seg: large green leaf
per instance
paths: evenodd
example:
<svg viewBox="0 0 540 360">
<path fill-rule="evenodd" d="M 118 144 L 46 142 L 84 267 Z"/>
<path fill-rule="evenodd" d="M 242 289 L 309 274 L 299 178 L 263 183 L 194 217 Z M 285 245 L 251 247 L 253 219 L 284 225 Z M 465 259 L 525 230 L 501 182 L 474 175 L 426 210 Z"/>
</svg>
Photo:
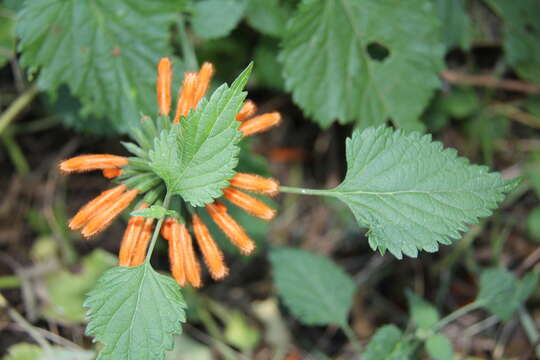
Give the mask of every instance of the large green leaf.
<svg viewBox="0 0 540 360">
<path fill-rule="evenodd" d="M 185 321 L 185 304 L 178 285 L 172 278 L 156 273 L 148 263 L 135 267 L 116 267 L 106 272 L 99 280 L 96 286 L 88 295 L 85 305 L 89 309 L 88 314 L 90 321 L 87 328 L 87 334 L 94 336 L 96 340 L 105 344 L 99 355 L 98 359 L 109 360 L 155 360 L 164 359 L 165 350 L 171 350 L 174 342 L 173 335 L 181 333 L 181 322 Z"/>
<path fill-rule="evenodd" d="M 195 111 L 190 112 L 189 116 L 168 130 L 164 130 L 154 143 L 153 148 L 149 153 L 150 165 L 156 174 L 164 180 L 170 193 L 179 195 L 194 206 L 201 206 L 222 195 L 222 189 L 229 185 L 228 180 L 234 176 L 234 170 L 238 162 L 238 154 L 240 149 L 238 143 L 241 139 L 241 133 L 238 129 L 239 124 L 235 117 L 241 107 L 246 94 L 243 90 L 253 66 L 249 65 L 247 69 L 234 81 L 230 88 L 225 84 L 218 88 L 212 95 L 209 101 L 202 100 Z"/>
<path fill-rule="evenodd" d="M 480 290 L 476 302 L 480 304 L 491 312 L 495 314 L 505 321 L 510 319 L 516 309 L 525 302 L 537 285 L 539 277 L 539 273 L 532 272 L 528 274 L 519 282 L 513 274 L 504 269 L 492 268 L 484 271 L 480 278 Z"/>
<path fill-rule="evenodd" d="M 370 246 L 383 252 L 387 250 L 400 259 L 403 254 L 416 257 L 419 249 L 431 252 L 438 250 L 438 243 L 450 244 L 452 239 L 460 238 L 460 231 L 467 231 L 466 224 L 478 223 L 478 218 L 488 216 L 504 197 L 504 193 L 514 188 L 516 180 L 503 180 L 498 173 L 489 173 L 486 167 L 470 165 L 467 159 L 458 157 L 456 150 L 443 148 L 441 143 L 432 141 L 430 136 L 393 130 L 386 127 L 379 127 L 354 132 L 346 144 L 348 170 L 344 181 L 329 193 L 347 203 L 360 225 L 369 228 L 368 235 Z"/>
<path fill-rule="evenodd" d="M 246 6 L 246 0 L 204 0 L 194 3 L 193 10 L 193 14 L 191 22 L 194 32 L 201 37 L 205 39 L 210 39 L 224 37 L 228 35 L 237 25 L 243 16 Z"/>
<path fill-rule="evenodd" d="M 415 347 L 408 341 L 403 338 L 402 330 L 393 325 L 387 325 L 379 328 L 368 344 L 365 351 L 362 355 L 362 359 L 367 360 L 405 360 L 410 359 Z"/>
<path fill-rule="evenodd" d="M 246 16 L 248 24 L 265 35 L 277 37 L 281 36 L 285 29 L 289 14 L 292 12 L 288 3 L 278 0 L 248 0 L 248 4 L 246 12 Z"/>
<path fill-rule="evenodd" d="M 14 20 L 15 16 L 15 12 L 6 7 L 0 3 L 0 67 L 2 67 L 10 58 L 14 56 L 15 52 L 15 22 Z"/>
<path fill-rule="evenodd" d="M 284 76 L 287 88 L 292 91 L 294 101 L 299 104 L 306 114 L 312 117 L 323 127 L 327 127 L 336 119 L 343 123 L 355 121 L 362 127 L 380 124 L 391 118 L 396 124 L 407 129 L 423 128 L 418 118 L 440 82 L 437 75 L 442 66 L 443 47 L 439 39 L 439 22 L 430 1 L 422 0 L 403 1 L 399 0 L 304 0 L 289 24 L 284 36 L 283 47 L 280 57 L 284 65 Z"/>
<path fill-rule="evenodd" d="M 465 0 L 433 0 L 439 16 L 443 25 L 441 31 L 442 40 L 447 48 L 459 47 L 466 50 L 469 49 L 473 34 L 470 17 L 467 13 L 465 6 Z"/>
<path fill-rule="evenodd" d="M 155 91 L 155 69 L 159 58 L 172 52 L 169 44 L 169 27 L 175 20 L 176 13 L 182 5 L 183 1 L 158 0 L 154 1 L 132 0 L 109 1 L 105 0 L 84 1 L 72 0 L 37 0 L 25 2 L 25 6 L 18 15 L 17 32 L 21 39 L 19 48 L 22 52 L 21 63 L 32 70 L 41 69 L 37 83 L 40 88 L 53 92 L 63 83 L 67 84 L 73 94 L 80 98 L 84 112 L 109 119 L 115 130 L 124 132 L 139 119 L 140 112 L 151 114 L 156 112 Z"/>
<path fill-rule="evenodd" d="M 518 1 L 498 0 L 486 0 L 502 18 L 504 21 L 504 43 L 505 55 L 510 65 L 514 67 L 520 76 L 526 79 L 534 82 L 540 84 L 540 42 L 538 41 L 540 34 L 540 3 L 536 0 L 522 0 Z"/>
<path fill-rule="evenodd" d="M 352 279 L 333 263 L 324 257 L 295 249 L 276 249 L 271 252 L 270 258 L 274 280 L 280 296 L 291 311 L 299 320 L 308 325 L 325 325 L 329 324 L 344 325 L 347 321 L 347 315 L 350 309 L 356 287 Z"/>
</svg>

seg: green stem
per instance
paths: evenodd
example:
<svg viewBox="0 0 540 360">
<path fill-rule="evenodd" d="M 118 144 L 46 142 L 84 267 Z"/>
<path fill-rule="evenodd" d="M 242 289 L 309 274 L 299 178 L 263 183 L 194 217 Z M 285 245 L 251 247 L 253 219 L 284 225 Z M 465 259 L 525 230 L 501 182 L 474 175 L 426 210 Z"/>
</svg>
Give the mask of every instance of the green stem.
<svg viewBox="0 0 540 360">
<path fill-rule="evenodd" d="M 31 102 L 38 92 L 37 86 L 32 86 L 18 97 L 2 115 L 0 115 L 0 135 L 4 130 L 19 113 Z"/>
<path fill-rule="evenodd" d="M 477 302 L 473 302 L 460 308 L 456 310 L 437 322 L 432 328 L 434 332 L 441 330 L 443 327 L 469 312 L 470 312 L 479 308 L 481 304 Z"/>
<path fill-rule="evenodd" d="M 280 186 L 280 192 L 298 194 L 306 195 L 325 196 L 333 196 L 335 195 L 332 190 L 327 190 L 309 189 L 292 187 L 284 186 Z"/>
<path fill-rule="evenodd" d="M 7 150 L 9 156 L 19 176 L 25 176 L 29 173 L 30 169 L 28 163 L 24 154 L 18 144 L 13 137 L 12 133 L 9 128 L 5 133 L 0 133 L 0 137 L 2 140 Z"/>
<path fill-rule="evenodd" d="M 182 15 L 179 15 L 178 24 L 178 28 L 180 39 L 180 44 L 182 48 L 182 53 L 188 70 L 193 71 L 198 70 L 198 63 L 196 55 L 194 49 L 193 45 L 187 33 L 184 18 Z"/>
<path fill-rule="evenodd" d="M 528 337 L 531 344 L 535 345 L 535 351 L 536 355 L 540 360 L 540 345 L 538 345 L 540 340 L 540 334 L 538 330 L 535 325 L 534 321 L 531 316 L 523 306 L 519 310 L 519 318 L 522 325 Z"/>
<path fill-rule="evenodd" d="M 158 221 L 154 231 L 148 251 L 146 256 L 145 263 L 149 263 L 160 231 L 163 222 L 165 218 L 166 217 L 161 217 Z M 164 208 L 168 209 L 171 198 L 171 194 L 168 190 L 163 201 L 163 206 Z"/>
<path fill-rule="evenodd" d="M 341 328 L 347 337 L 354 347 L 357 353 L 360 354 L 362 351 L 362 347 L 357 338 L 355 334 L 353 329 L 346 323 L 342 325 L 341 324 Z"/>
</svg>

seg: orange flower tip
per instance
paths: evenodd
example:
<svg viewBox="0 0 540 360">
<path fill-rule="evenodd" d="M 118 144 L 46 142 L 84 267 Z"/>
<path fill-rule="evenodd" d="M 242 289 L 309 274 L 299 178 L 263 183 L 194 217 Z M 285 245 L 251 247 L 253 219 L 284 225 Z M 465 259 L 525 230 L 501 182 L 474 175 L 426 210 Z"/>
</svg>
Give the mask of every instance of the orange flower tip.
<svg viewBox="0 0 540 360">
<path fill-rule="evenodd" d="M 256 104 L 250 100 L 246 100 L 243 105 L 241 109 L 237 115 L 236 118 L 237 121 L 243 121 L 247 119 L 255 114 L 257 109 Z"/>
<path fill-rule="evenodd" d="M 191 109 L 195 107 L 194 100 L 195 92 L 197 87 L 198 77 L 197 73 L 192 73 L 190 72 L 185 74 L 182 86 L 180 90 L 174 122 L 179 122 L 182 116 L 186 117 Z"/>
<path fill-rule="evenodd" d="M 128 164 L 128 159 L 125 157 L 106 154 L 95 154 L 93 155 L 84 155 L 78 156 L 62 161 L 59 165 L 60 171 L 64 173 L 81 172 L 96 170 L 101 170 L 111 168 L 116 168 L 124 166 Z"/>
<path fill-rule="evenodd" d="M 229 274 L 229 270 L 227 266 L 226 265 L 222 265 L 224 266 L 220 268 L 211 272 L 211 277 L 215 280 L 220 280 L 224 278 Z"/>
<path fill-rule="evenodd" d="M 244 245 L 244 246 L 240 248 L 240 252 L 244 255 L 249 255 L 254 251 L 256 247 L 254 243 L 253 242 L 249 242 Z"/>
<path fill-rule="evenodd" d="M 260 193 L 271 196 L 276 196 L 279 192 L 279 182 L 272 178 L 265 178 L 258 175 L 252 174 L 242 173 L 238 173 L 230 180 L 230 184 L 235 187 L 243 189 L 249 191 Z"/>
<path fill-rule="evenodd" d="M 169 115 L 170 111 L 171 101 L 171 96 L 172 66 L 169 58 L 165 57 L 160 60 L 158 67 L 158 75 L 156 83 L 157 98 L 159 113 L 163 115 Z"/>
<path fill-rule="evenodd" d="M 103 176 L 108 179 L 113 179 L 121 175 L 122 174 L 122 170 L 118 168 L 112 168 L 108 169 L 103 169 L 102 172 Z"/>
<path fill-rule="evenodd" d="M 273 127 L 278 125 L 281 121 L 281 115 L 277 112 L 273 112 L 260 115 L 244 122 L 240 125 L 239 129 L 243 134 L 244 136 L 248 136 L 266 131 Z"/>
</svg>

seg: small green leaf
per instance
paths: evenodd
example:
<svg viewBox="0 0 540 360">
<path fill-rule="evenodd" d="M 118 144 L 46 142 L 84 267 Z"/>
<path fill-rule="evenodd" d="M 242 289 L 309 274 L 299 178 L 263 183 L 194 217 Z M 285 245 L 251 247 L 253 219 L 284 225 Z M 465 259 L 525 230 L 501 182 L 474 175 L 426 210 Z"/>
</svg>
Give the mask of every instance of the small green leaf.
<svg viewBox="0 0 540 360">
<path fill-rule="evenodd" d="M 304 0 L 288 24 L 283 40 L 283 48 L 280 57 L 284 65 L 283 73 L 287 89 L 292 91 L 294 100 L 305 112 L 323 127 L 328 127 L 336 118 L 342 123 L 356 122 L 362 128 L 384 123 L 390 118 L 401 127 L 411 130 L 418 130 L 424 128 L 418 119 L 434 92 L 440 85 L 438 74 L 443 65 L 443 47 L 439 39 L 439 22 L 430 0 L 361 0 Z"/>
<path fill-rule="evenodd" d="M 153 205 L 149 207 L 144 209 L 142 209 L 133 211 L 129 214 L 132 216 L 139 216 L 149 218 L 160 219 L 169 216 L 179 218 L 179 214 L 175 210 L 171 210 L 167 209 L 162 206 L 158 205 Z"/>
<path fill-rule="evenodd" d="M 18 14 L 17 32 L 20 38 L 21 64 L 33 71 L 41 68 L 37 82 L 39 88 L 53 92 L 62 84 L 67 84 L 71 92 L 81 100 L 85 115 L 91 113 L 97 117 L 108 117 L 115 130 L 124 132 L 137 123 L 140 112 L 152 114 L 157 110 L 155 96 L 148 96 L 155 91 L 156 64 L 161 56 L 171 54 L 172 50 L 169 44 L 169 26 L 174 23 L 177 10 L 182 7 L 183 1 L 172 2 L 168 0 L 145 1 L 141 0 L 119 0 L 115 1 L 101 0 L 90 1 L 68 0 L 36 0 L 25 2 L 24 7 Z"/>
<path fill-rule="evenodd" d="M 204 0 L 194 3 L 193 14 L 191 20 L 191 24 L 194 31 L 197 35 L 205 39 L 213 39 L 227 36 L 237 25 L 243 17 L 246 6 L 246 0 Z"/>
<path fill-rule="evenodd" d="M 444 43 L 447 49 L 450 49 L 454 47 L 459 47 L 465 50 L 468 50 L 473 36 L 471 21 L 465 7 L 465 0 L 432 0 L 434 1 L 437 12 L 442 23 L 441 34 Z"/>
<path fill-rule="evenodd" d="M 514 67 L 519 75 L 523 78 L 534 82 L 540 84 L 540 44 L 538 40 L 538 34 L 540 34 L 540 3 L 536 0 L 523 0 L 519 1 L 497 0 L 486 0 L 491 6 L 504 21 L 504 43 L 505 55 L 508 63 Z"/>
<path fill-rule="evenodd" d="M 454 87 L 448 94 L 441 97 L 443 107 L 449 116 L 456 118 L 462 119 L 472 115 L 479 109 L 480 105 L 479 99 L 477 93 L 473 88 L 465 87 Z"/>
<path fill-rule="evenodd" d="M 486 167 L 470 165 L 466 159 L 458 157 L 455 150 L 443 148 L 439 142 L 433 142 L 430 136 L 393 130 L 384 126 L 354 132 L 346 144 L 348 170 L 344 181 L 329 194 L 345 202 L 350 208 L 360 225 L 369 228 L 368 235 L 370 246 L 383 252 L 387 250 L 400 259 L 403 254 L 416 258 L 419 249 L 435 253 L 438 249 L 438 243 L 450 244 L 452 239 L 461 238 L 460 231 L 467 231 L 466 224 L 478 223 L 478 218 L 488 216 L 503 198 L 505 193 L 517 186 L 517 180 L 503 180 L 498 173 L 489 173 Z"/>
<path fill-rule="evenodd" d="M 539 278 L 539 273 L 533 272 L 529 273 L 519 282 L 514 275 L 505 269 L 493 268 L 482 272 L 480 279 L 480 290 L 476 302 L 505 321 L 509 320 L 517 308 L 525 302 L 535 288 Z"/>
<path fill-rule="evenodd" d="M 209 100 L 203 99 L 195 111 L 191 111 L 188 116 L 179 123 L 172 126 L 170 130 L 164 130 L 154 142 L 153 148 L 149 153 L 150 165 L 156 174 L 164 180 L 170 193 L 179 195 L 194 206 L 201 206 L 222 195 L 222 189 L 230 184 L 228 180 L 234 176 L 234 170 L 238 162 L 238 154 L 240 149 L 238 144 L 241 139 L 241 133 L 238 129 L 239 124 L 235 117 L 241 107 L 246 95 L 242 90 L 246 83 L 252 68 L 251 64 L 238 77 L 229 88 L 225 84 L 221 86 L 214 92 Z"/>
<path fill-rule="evenodd" d="M 164 359 L 165 350 L 171 350 L 174 342 L 173 335 L 181 333 L 181 322 L 185 322 L 185 303 L 181 294 L 179 285 L 171 278 L 157 273 L 148 263 L 135 267 L 116 267 L 106 272 L 99 280 L 96 286 L 88 295 L 85 305 L 89 309 L 88 314 L 90 321 L 86 329 L 86 333 L 105 345 L 99 355 L 98 360 L 146 359 Z"/>
<path fill-rule="evenodd" d="M 528 231 L 530 235 L 535 241 L 540 242 L 540 206 L 538 206 L 528 215 L 527 220 L 527 225 Z"/>
<path fill-rule="evenodd" d="M 428 353 L 433 360 L 450 360 L 454 359 L 454 354 L 452 344 L 449 338 L 445 335 L 440 333 L 432 336 L 427 340 L 425 346 Z"/>
<path fill-rule="evenodd" d="M 405 360 L 410 359 L 413 352 L 414 352 L 414 348 L 411 343 L 403 339 L 403 335 L 400 329 L 393 325 L 387 325 L 378 329 L 367 346 L 365 351 L 362 355 L 362 360 Z"/>
<path fill-rule="evenodd" d="M 249 0 L 246 12 L 247 21 L 250 26 L 262 33 L 269 36 L 280 37 L 285 29 L 288 18 L 289 15 L 292 11 L 286 2 L 278 0 Z"/>
<path fill-rule="evenodd" d="M 436 308 L 431 304 L 411 291 L 407 290 L 406 294 L 409 306 L 409 310 L 411 318 L 417 327 L 421 329 L 428 329 L 432 327 L 439 319 L 439 314 Z"/>
<path fill-rule="evenodd" d="M 274 281 L 280 296 L 291 311 L 300 321 L 307 325 L 325 325 L 330 324 L 343 325 L 347 323 L 347 316 L 349 312 L 356 287 L 352 279 L 333 263 L 324 257 L 299 250 L 286 248 L 273 250 L 270 256 Z"/>
</svg>

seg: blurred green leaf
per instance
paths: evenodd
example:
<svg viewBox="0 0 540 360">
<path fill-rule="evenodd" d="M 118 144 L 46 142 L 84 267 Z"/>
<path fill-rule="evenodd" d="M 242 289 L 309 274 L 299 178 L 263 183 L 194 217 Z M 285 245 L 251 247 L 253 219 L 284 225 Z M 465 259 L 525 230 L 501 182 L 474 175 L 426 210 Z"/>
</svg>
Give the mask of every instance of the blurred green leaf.
<svg viewBox="0 0 540 360">
<path fill-rule="evenodd" d="M 202 0 L 194 3 L 193 8 L 193 14 L 191 20 L 191 24 L 194 32 L 203 39 L 213 39 L 227 36 L 237 25 L 243 17 L 246 7 L 246 0 Z"/>
<path fill-rule="evenodd" d="M 42 357 L 41 355 L 38 360 L 91 360 L 95 359 L 95 355 L 96 355 L 93 351 L 69 349 L 65 348 L 54 347 L 49 351 L 43 351 Z"/>
<path fill-rule="evenodd" d="M 0 3 L 0 68 L 8 62 L 15 54 L 15 22 L 14 18 L 16 13 Z"/>
<path fill-rule="evenodd" d="M 37 0 L 25 2 L 24 8 L 18 13 L 17 32 L 20 38 L 21 64 L 33 72 L 40 69 L 37 86 L 52 93 L 62 84 L 67 84 L 74 95 L 78 97 L 83 106 L 83 114 L 109 118 L 111 129 L 124 132 L 138 121 L 140 113 L 153 114 L 157 111 L 155 92 L 156 65 L 160 57 L 171 54 L 172 50 L 169 45 L 169 26 L 174 23 L 177 11 L 182 7 L 183 1 L 172 2 L 167 0 L 146 1 L 140 0 L 121 0 L 115 1 L 97 0 L 92 2 L 73 0 Z"/>
<path fill-rule="evenodd" d="M 447 95 L 441 97 L 442 105 L 448 115 L 454 118 L 462 119 L 472 115 L 480 109 L 480 103 L 476 91 L 470 87 L 453 87 Z"/>
<path fill-rule="evenodd" d="M 538 206 L 528 215 L 527 220 L 527 225 L 528 231 L 530 235 L 535 241 L 540 242 L 540 206 Z"/>
<path fill-rule="evenodd" d="M 38 360 L 43 351 L 39 346 L 33 344 L 25 343 L 19 343 L 9 347 L 7 350 L 8 355 L 5 356 L 1 359 L 6 360 Z"/>
<path fill-rule="evenodd" d="M 434 0 L 435 6 L 440 19 L 442 23 L 441 35 L 444 43 L 447 49 L 450 49 L 454 47 L 459 47 L 465 50 L 469 49 L 473 34 L 472 31 L 471 21 L 465 7 L 465 0 Z"/>
<path fill-rule="evenodd" d="M 46 284 L 48 295 L 50 300 L 44 309 L 45 316 L 60 322 L 70 324 L 84 322 L 86 310 L 83 307 L 84 300 L 87 293 L 92 289 L 103 272 L 112 267 L 116 264 L 116 257 L 105 251 L 100 249 L 96 249 L 89 255 L 83 258 L 81 271 L 77 273 L 73 273 L 67 270 L 63 270 L 50 274 L 47 278 Z"/>
<path fill-rule="evenodd" d="M 411 291 L 407 290 L 406 294 L 409 306 L 409 312 L 412 320 L 418 328 L 423 329 L 428 329 L 432 327 L 440 318 L 439 314 L 436 308 L 431 304 Z"/>
<path fill-rule="evenodd" d="M 211 348 L 196 341 L 192 339 L 188 336 L 184 334 L 179 336 L 175 336 L 174 342 L 175 340 L 174 350 L 166 353 L 165 360 L 213 360 L 214 358 Z"/>
<path fill-rule="evenodd" d="M 518 1 L 500 0 L 487 0 L 488 3 L 504 21 L 504 46 L 506 59 L 510 65 L 514 67 L 518 74 L 525 79 L 540 84 L 540 42 L 538 41 L 540 34 L 540 2 L 536 0 L 522 0 Z"/>
<path fill-rule="evenodd" d="M 281 0 L 248 0 L 248 4 L 246 12 L 247 21 L 253 28 L 266 35 L 276 37 L 280 37 L 285 29 L 288 18 L 291 14 L 292 10 L 288 5 L 288 3 Z"/>
<path fill-rule="evenodd" d="M 502 115 L 486 112 L 482 112 L 467 122 L 466 127 L 467 132 L 472 144 L 478 143 L 481 147 L 485 163 L 491 166 L 493 163 L 493 156 L 495 152 L 495 145 L 497 141 L 505 138 L 510 128 L 510 123 L 508 119 Z"/>
<path fill-rule="evenodd" d="M 261 336 L 258 328 L 250 322 L 246 315 L 238 311 L 231 311 L 225 324 L 224 337 L 228 343 L 242 350 L 243 352 L 252 350 L 259 344 Z"/>
<path fill-rule="evenodd" d="M 81 349 L 80 350 L 57 347 L 52 347 L 47 351 L 36 345 L 25 343 L 19 343 L 11 346 L 8 350 L 8 354 L 2 360 L 91 360 L 95 358 L 95 352 Z"/>
<path fill-rule="evenodd" d="M 273 89 L 280 90 L 284 88 L 284 81 L 282 75 L 282 66 L 277 59 L 277 54 L 279 50 L 277 44 L 270 41 L 261 41 L 256 47 L 254 56 L 255 70 L 255 77 L 259 84 L 264 87 L 268 87 Z"/>
<path fill-rule="evenodd" d="M 355 122 L 362 128 L 385 123 L 390 117 L 393 122 L 407 130 L 421 130 L 424 126 L 418 119 L 434 92 L 440 85 L 438 74 L 443 65 L 443 46 L 439 39 L 440 25 L 431 1 L 421 0 L 402 1 L 398 0 L 333 1 L 319 0 L 304 0 L 289 22 L 283 41 L 280 58 L 284 66 L 283 72 L 287 89 L 292 91 L 294 100 L 304 111 L 325 129 L 336 119 L 341 123 Z"/>
<path fill-rule="evenodd" d="M 363 360 L 404 360 L 411 359 L 412 353 L 414 352 L 414 348 L 412 344 L 403 338 L 403 335 L 400 329 L 393 325 L 387 325 L 378 329 L 377 331 L 370 340 L 362 357 Z"/>
<path fill-rule="evenodd" d="M 427 339 L 425 346 L 428 353 L 433 360 L 450 360 L 454 359 L 454 354 L 452 344 L 450 340 L 446 335 L 438 333 L 434 335 Z"/>
<path fill-rule="evenodd" d="M 495 268 L 483 270 L 480 279 L 480 290 L 476 302 L 505 321 L 509 320 L 517 308 L 524 303 L 535 288 L 538 282 L 539 277 L 539 273 L 533 272 L 529 273 L 519 282 L 514 275 L 505 269 Z"/>
<path fill-rule="evenodd" d="M 356 287 L 351 277 L 332 262 L 324 257 L 295 249 L 282 248 L 271 251 L 270 258 L 274 282 L 280 296 L 292 313 L 303 323 L 307 325 L 322 325 L 333 324 L 343 326 L 347 324 L 347 315 L 350 309 Z"/>
<path fill-rule="evenodd" d="M 447 113 L 442 99 L 443 95 L 438 91 L 437 94 L 428 107 L 424 113 L 422 118 L 429 132 L 437 132 L 442 130 L 450 123 L 450 119 Z"/>
</svg>

